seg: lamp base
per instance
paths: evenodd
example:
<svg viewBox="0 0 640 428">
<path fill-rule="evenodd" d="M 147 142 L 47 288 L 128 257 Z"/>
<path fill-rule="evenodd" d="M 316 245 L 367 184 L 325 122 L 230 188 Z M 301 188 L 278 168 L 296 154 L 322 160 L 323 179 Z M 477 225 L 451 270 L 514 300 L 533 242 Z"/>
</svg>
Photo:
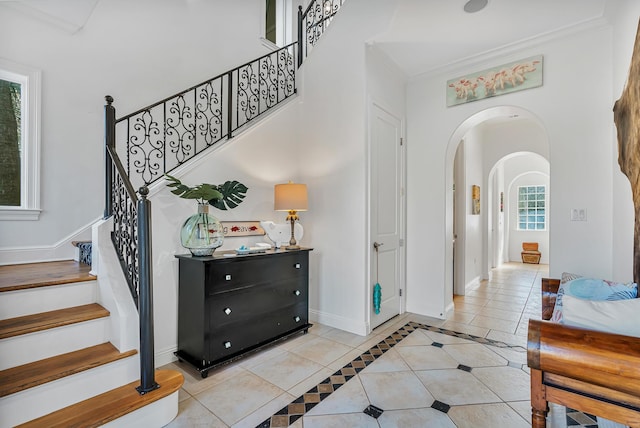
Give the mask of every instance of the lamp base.
<svg viewBox="0 0 640 428">
<path fill-rule="evenodd" d="M 298 245 L 289 245 L 283 248 L 290 251 L 295 250 L 299 250 L 302 248 Z"/>
</svg>

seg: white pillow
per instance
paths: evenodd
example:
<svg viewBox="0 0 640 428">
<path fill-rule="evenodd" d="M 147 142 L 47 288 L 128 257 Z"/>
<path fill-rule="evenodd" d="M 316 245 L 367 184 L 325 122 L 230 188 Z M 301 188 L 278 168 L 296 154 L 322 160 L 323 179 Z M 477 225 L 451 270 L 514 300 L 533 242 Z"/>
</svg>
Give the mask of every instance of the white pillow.
<svg viewBox="0 0 640 428">
<path fill-rule="evenodd" d="M 561 322 L 568 325 L 630 336 L 640 337 L 640 326 L 634 320 L 640 310 L 640 298 L 636 298 L 621 300 L 602 301 L 586 300 L 565 294 L 563 298 L 563 317 Z M 597 416 L 598 428 L 624 428 L 628 426 Z"/>
<path fill-rule="evenodd" d="M 568 325 L 613 333 L 630 336 L 640 337 L 640 323 L 637 322 L 637 318 L 640 313 L 640 298 L 609 301 L 603 301 L 585 300 L 566 294 L 563 296 L 563 323 Z"/>
</svg>

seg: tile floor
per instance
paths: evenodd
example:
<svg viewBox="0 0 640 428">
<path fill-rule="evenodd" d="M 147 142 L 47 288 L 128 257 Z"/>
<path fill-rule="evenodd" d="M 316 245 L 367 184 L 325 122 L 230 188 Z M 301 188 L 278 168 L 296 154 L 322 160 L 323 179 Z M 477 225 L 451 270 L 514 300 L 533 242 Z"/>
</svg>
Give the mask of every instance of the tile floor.
<svg viewBox="0 0 640 428">
<path fill-rule="evenodd" d="M 345 427 L 530 427 L 529 378 L 526 363 L 526 339 L 528 318 L 540 318 L 540 278 L 548 275 L 548 266 L 510 263 L 492 272 L 491 279 L 469 289 L 466 295 L 455 297 L 455 311 L 446 321 L 407 313 L 387 322 L 365 337 L 317 324 L 305 335 L 297 336 L 247 358 L 210 372 L 205 380 L 185 364 L 176 362 L 165 366 L 183 371 L 186 380 L 180 392 L 179 415 L 166 427 L 294 427 L 298 428 Z M 564 408 L 553 406 L 549 418 L 551 427 L 581 426 L 597 426 L 587 414 L 565 412 Z"/>
</svg>

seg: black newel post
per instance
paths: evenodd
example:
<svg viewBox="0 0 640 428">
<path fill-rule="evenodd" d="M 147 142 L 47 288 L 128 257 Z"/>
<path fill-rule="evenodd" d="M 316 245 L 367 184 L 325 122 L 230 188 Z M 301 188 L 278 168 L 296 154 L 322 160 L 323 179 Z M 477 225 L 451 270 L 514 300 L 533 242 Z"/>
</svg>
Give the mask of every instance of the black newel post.
<svg viewBox="0 0 640 428">
<path fill-rule="evenodd" d="M 104 97 L 107 103 L 104 107 L 104 121 L 105 133 L 104 137 L 105 147 L 105 207 L 103 219 L 105 219 L 111 216 L 113 211 L 112 200 L 112 179 L 113 163 L 107 147 L 110 147 L 113 151 L 115 148 L 115 109 L 112 105 L 114 99 L 108 95 Z"/>
<path fill-rule="evenodd" d="M 140 359 L 141 385 L 136 388 L 140 395 L 144 394 L 160 387 L 155 381 L 154 343 L 152 277 L 151 230 L 151 204 L 147 197 L 149 190 L 144 186 L 139 189 L 140 198 L 137 203 L 138 258 L 139 278 L 138 303 L 140 330 Z"/>
<path fill-rule="evenodd" d="M 303 15 L 302 6 L 300 5 L 298 9 L 298 69 L 302 65 L 303 59 Z"/>
</svg>

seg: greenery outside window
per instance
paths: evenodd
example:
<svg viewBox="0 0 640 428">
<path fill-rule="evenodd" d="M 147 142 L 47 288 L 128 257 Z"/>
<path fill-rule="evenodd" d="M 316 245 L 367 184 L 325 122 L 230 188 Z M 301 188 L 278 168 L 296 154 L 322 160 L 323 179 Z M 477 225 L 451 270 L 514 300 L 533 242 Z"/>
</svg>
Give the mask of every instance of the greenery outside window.
<svg viewBox="0 0 640 428">
<path fill-rule="evenodd" d="M 40 92 L 40 72 L 0 59 L 0 220 L 37 220 L 40 212 L 39 205 L 39 130 Z"/>
<path fill-rule="evenodd" d="M 546 186 L 542 185 L 534 186 L 518 186 L 518 230 L 534 230 L 541 231 L 546 230 L 546 204 L 545 200 L 546 194 Z"/>
</svg>

